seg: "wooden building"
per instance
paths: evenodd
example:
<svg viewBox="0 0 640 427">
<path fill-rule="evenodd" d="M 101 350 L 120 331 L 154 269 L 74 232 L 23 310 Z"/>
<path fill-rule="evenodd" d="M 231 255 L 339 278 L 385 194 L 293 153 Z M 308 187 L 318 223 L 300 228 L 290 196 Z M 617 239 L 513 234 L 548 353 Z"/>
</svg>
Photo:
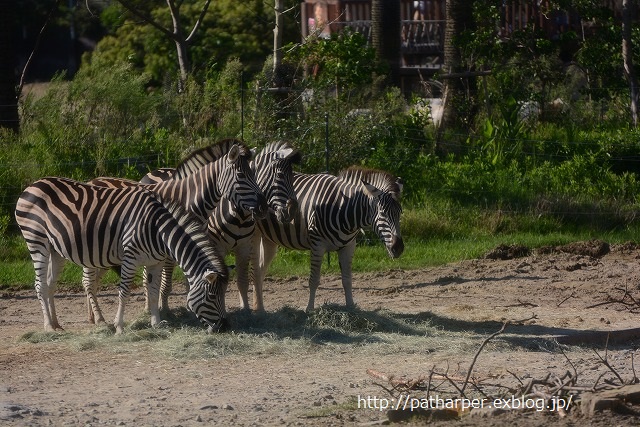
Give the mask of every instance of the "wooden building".
<svg viewBox="0 0 640 427">
<path fill-rule="evenodd" d="M 403 92 L 414 92 L 424 88 L 424 82 L 428 81 L 443 65 L 444 29 L 446 20 L 445 0 L 399 0 L 401 9 L 401 66 L 400 70 Z M 371 34 L 371 0 L 305 0 L 301 5 L 301 31 L 303 39 L 312 34 L 324 37 L 348 27 L 362 33 L 370 40 Z M 563 31 L 574 30 L 580 35 L 584 35 L 590 24 L 583 22 L 577 14 L 571 11 L 553 9 L 549 0 L 514 0 L 503 2 L 500 26 L 500 33 L 507 38 L 511 32 L 533 25 L 545 31 L 550 39 L 558 38 Z M 621 15 L 622 0 L 601 0 L 602 4 L 614 12 L 614 16 L 619 19 Z"/>
</svg>

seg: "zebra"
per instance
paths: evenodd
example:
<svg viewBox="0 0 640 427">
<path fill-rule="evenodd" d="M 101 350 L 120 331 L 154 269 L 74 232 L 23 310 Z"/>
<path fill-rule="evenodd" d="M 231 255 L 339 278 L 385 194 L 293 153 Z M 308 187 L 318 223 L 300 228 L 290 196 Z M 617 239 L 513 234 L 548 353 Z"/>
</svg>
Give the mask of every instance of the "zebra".
<svg viewBox="0 0 640 427">
<path fill-rule="evenodd" d="M 327 174 L 306 174 L 294 173 L 293 183 L 299 202 L 299 212 L 290 224 L 279 223 L 272 215 L 256 222 L 258 231 L 253 236 L 254 253 L 251 258 L 254 280 L 254 311 L 264 311 L 262 288 L 264 276 L 275 255 L 278 246 L 299 250 L 311 250 L 311 268 L 309 280 L 309 297 L 307 311 L 314 309 L 316 291 L 320 282 L 320 270 L 324 252 L 337 251 L 347 307 L 353 306 L 351 265 L 356 245 L 356 238 L 361 229 L 371 226 L 385 246 L 390 257 L 397 259 L 405 249 L 400 230 L 401 203 L 400 198 L 402 187 L 401 179 L 383 171 L 358 167 L 350 167 L 340 173 L 338 177 Z M 240 297 L 246 299 L 246 289 L 241 289 L 245 294 Z"/>
<path fill-rule="evenodd" d="M 222 196 L 226 196 L 241 213 L 248 215 L 262 217 L 266 215 L 268 207 L 266 198 L 257 184 L 254 171 L 250 168 L 251 151 L 245 145 L 236 140 L 227 151 L 215 161 L 207 163 L 192 173 L 182 178 L 166 180 L 153 184 L 144 184 L 144 187 L 158 194 L 160 198 L 178 202 L 199 219 L 202 223 L 206 223 L 207 219 L 218 204 Z M 214 147 L 220 148 L 224 141 L 222 141 Z"/>
<path fill-rule="evenodd" d="M 254 171 L 258 186 L 266 196 L 269 207 L 274 213 L 277 219 L 284 222 L 291 221 L 297 209 L 297 202 L 291 181 L 293 172 L 292 165 L 301 161 L 301 153 L 285 140 L 268 144 L 257 154 L 250 166 Z M 236 251 L 236 258 L 242 260 L 236 265 L 241 266 L 247 265 L 250 254 L 250 240 L 255 224 L 253 217 L 236 208 L 228 196 L 223 196 L 218 206 L 208 218 L 209 235 L 218 250 L 223 256 L 232 251 Z M 241 144 L 237 139 L 224 139 L 213 145 L 194 151 L 179 164 L 176 169 L 164 168 L 151 172 L 141 179 L 140 183 L 151 184 L 159 184 L 166 180 L 174 180 L 185 179 L 196 171 L 221 157 L 234 145 Z M 160 291 L 160 311 L 168 310 L 168 298 L 172 290 L 173 263 L 168 261 L 163 270 Z M 89 182 L 93 184 L 114 187 L 137 185 L 136 181 L 112 178 L 97 178 Z M 248 273 L 246 268 L 238 268 L 238 286 L 248 286 Z M 93 289 L 97 288 L 100 273 L 85 272 L 85 276 L 91 274 L 93 278 L 86 278 L 94 281 Z M 89 309 L 89 321 L 94 321 L 93 310 Z M 241 301 L 242 308 L 248 308 L 248 301 Z"/>
<path fill-rule="evenodd" d="M 301 162 L 301 154 L 287 142 L 279 141 L 268 144 L 255 156 L 254 167 L 256 171 L 258 184 L 268 199 L 272 214 L 277 222 L 285 224 L 291 222 L 297 213 L 298 207 L 297 197 L 293 185 L 293 164 Z M 210 238 L 214 241 L 217 249 L 224 255 L 234 251 L 236 264 L 236 280 L 240 298 L 240 308 L 245 311 L 250 309 L 247 294 L 250 280 L 248 267 L 250 262 L 252 250 L 252 239 L 256 222 L 251 218 L 246 217 L 234 210 L 232 205 L 228 202 L 220 204 L 209 218 L 207 226 Z M 162 282 L 161 297 L 165 298 L 166 293 L 164 289 L 166 282 Z"/>
<path fill-rule="evenodd" d="M 129 287 L 139 266 L 147 266 L 150 279 L 149 293 L 157 296 L 159 280 L 165 260 L 170 257 L 181 266 L 192 285 L 187 300 L 188 307 L 210 331 L 217 331 L 223 326 L 225 315 L 224 299 L 228 280 L 228 271 L 223 259 L 210 244 L 199 223 L 176 203 L 167 205 L 155 194 L 141 187 L 110 188 L 91 185 L 66 178 L 50 177 L 40 179 L 25 189 L 18 199 L 15 216 L 32 258 L 36 277 L 34 287 L 43 312 L 45 332 L 61 329 L 55 310 L 54 297 L 57 279 L 66 259 L 91 270 L 120 266 L 119 303 L 114 323 L 117 333 L 124 332 L 124 308 L 130 294 Z M 151 325 L 155 326 L 159 321 L 158 304 L 151 304 Z"/>
</svg>

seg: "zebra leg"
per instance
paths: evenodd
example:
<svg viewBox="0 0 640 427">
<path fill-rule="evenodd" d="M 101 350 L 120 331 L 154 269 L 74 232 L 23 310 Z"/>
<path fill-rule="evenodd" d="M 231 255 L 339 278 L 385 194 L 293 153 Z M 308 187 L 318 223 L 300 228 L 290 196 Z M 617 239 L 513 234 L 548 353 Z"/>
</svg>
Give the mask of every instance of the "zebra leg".
<svg viewBox="0 0 640 427">
<path fill-rule="evenodd" d="M 88 316 L 88 322 L 94 324 L 104 324 L 105 320 L 97 301 L 97 294 L 99 287 L 100 280 L 107 270 L 103 269 L 91 268 L 85 267 L 83 270 L 83 277 L 82 281 L 87 300 Z"/>
<path fill-rule="evenodd" d="M 130 285 L 135 276 L 136 268 L 134 265 L 122 263 L 121 272 L 121 280 L 119 286 L 118 296 L 119 302 L 114 323 L 116 330 L 116 334 L 122 334 L 124 331 L 124 314 L 126 302 L 128 301 L 130 294 Z"/>
<path fill-rule="evenodd" d="M 311 250 L 310 272 L 309 283 L 309 291 L 310 291 L 308 304 L 306 310 L 308 312 L 312 311 L 314 308 L 316 291 L 320 283 L 321 269 L 323 258 L 325 253 L 325 249 L 318 246 L 314 246 Z"/>
<path fill-rule="evenodd" d="M 48 274 L 48 282 L 47 291 L 48 295 L 47 299 L 49 308 L 49 313 L 51 321 L 51 325 L 54 330 L 64 330 L 59 324 L 55 308 L 54 297 L 57 285 L 57 281 L 59 277 L 65 262 L 65 260 L 62 256 L 55 252 L 50 252 L 50 260 Z"/>
<path fill-rule="evenodd" d="M 251 245 L 255 248 L 251 258 L 253 267 L 254 277 L 253 309 L 256 311 L 264 311 L 263 298 L 263 282 L 269 267 L 275 256 L 277 251 L 277 245 L 266 238 L 260 237 L 258 239 L 258 245 Z"/>
<path fill-rule="evenodd" d="M 163 266 L 162 273 L 160 288 L 160 304 L 159 309 L 160 313 L 167 313 L 169 310 L 168 299 L 172 291 L 172 281 L 173 273 L 175 266 L 174 261 L 167 260 Z M 188 288 L 187 293 L 188 295 Z"/>
<path fill-rule="evenodd" d="M 35 272 L 35 282 L 34 286 L 38 300 L 39 300 L 43 314 L 44 323 L 43 323 L 45 332 L 54 332 L 49 307 L 49 291 L 48 272 L 51 261 L 50 252 L 48 252 L 48 248 L 44 249 L 34 248 L 28 241 L 27 245 L 31 254 Z"/>
<path fill-rule="evenodd" d="M 142 286 L 143 284 L 143 289 L 145 300 L 145 310 L 147 313 L 150 312 L 149 304 L 148 287 L 149 283 L 148 272 L 146 265 L 143 269 L 142 278 L 143 276 Z"/>
<path fill-rule="evenodd" d="M 356 246 L 355 238 L 354 240 L 344 247 L 338 250 L 338 256 L 341 272 L 342 283 L 345 294 L 346 306 L 350 308 L 354 306 L 352 291 L 352 261 Z"/>
<path fill-rule="evenodd" d="M 151 326 L 154 327 L 160 322 L 160 318 L 158 306 L 160 285 L 163 276 L 164 262 L 153 266 L 147 266 L 146 269 L 148 280 L 148 299 L 147 299 L 150 316 Z"/>
<path fill-rule="evenodd" d="M 249 279 L 249 264 L 251 260 L 252 239 L 244 239 L 238 242 L 235 251 L 236 277 L 238 290 L 239 292 L 240 306 L 242 310 L 250 310 L 248 299 Z M 262 301 L 260 301 L 260 305 L 262 305 Z"/>
</svg>

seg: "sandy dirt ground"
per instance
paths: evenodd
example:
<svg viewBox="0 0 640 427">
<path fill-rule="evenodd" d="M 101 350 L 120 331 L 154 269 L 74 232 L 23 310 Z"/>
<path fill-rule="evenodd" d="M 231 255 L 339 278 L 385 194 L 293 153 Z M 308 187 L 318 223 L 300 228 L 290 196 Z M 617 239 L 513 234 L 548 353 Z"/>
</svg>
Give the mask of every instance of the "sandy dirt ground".
<svg viewBox="0 0 640 427">
<path fill-rule="evenodd" d="M 229 354 L 210 359 L 187 360 L 154 353 L 146 343 L 118 343 L 119 348 L 73 349 L 63 341 L 30 343 L 21 338 L 27 333 L 42 330 L 42 313 L 33 291 L 5 292 L 0 299 L 0 423 L 4 425 L 117 425 L 129 426 L 252 425 L 374 425 L 388 422 L 388 415 L 374 399 L 393 398 L 384 389 L 385 382 L 368 374 L 369 369 L 398 377 L 419 378 L 435 367 L 463 377 L 480 343 L 507 320 L 516 322 L 493 340 L 506 345 L 483 349 L 474 366 L 474 377 L 492 378 L 496 382 L 513 382 L 515 378 L 544 378 L 546 374 L 560 375 L 577 367 L 582 384 L 595 384 L 613 376 L 613 370 L 627 382 L 640 370 L 639 334 L 632 329 L 640 327 L 639 307 L 630 298 L 640 299 L 640 249 L 634 245 L 620 245 L 594 254 L 587 251 L 595 245 L 585 244 L 582 250 L 542 251 L 511 259 L 480 259 L 413 271 L 395 271 L 354 275 L 354 297 L 359 309 L 366 312 L 384 308 L 397 313 L 427 317 L 441 335 L 466 333 L 475 343 L 464 350 L 412 347 L 368 353 L 363 343 L 304 352 L 247 355 Z M 638 419 L 606 411 L 589 418 L 572 406 L 567 415 L 552 411 L 473 411 L 460 420 L 435 422 L 444 425 L 638 425 Z M 308 294 L 305 278 L 268 280 L 265 297 L 267 312 L 287 306 L 304 308 Z M 83 295 L 79 293 L 58 293 L 56 300 L 60 322 L 67 331 L 81 333 L 96 327 L 87 323 Z M 338 276 L 325 276 L 316 298 L 317 303 L 343 304 L 344 297 Z M 100 299 L 107 319 L 115 313 L 115 291 L 108 291 Z M 141 290 L 137 290 L 127 309 L 127 321 L 143 309 Z M 227 301 L 231 317 L 237 304 L 235 289 L 230 289 Z M 178 291 L 171 301 L 175 305 L 185 298 L 181 286 L 176 286 Z M 585 334 L 589 331 L 627 331 L 608 334 Z M 504 258 L 509 249 L 494 252 L 494 258 Z M 602 364 L 598 355 L 605 356 L 611 370 Z M 415 419 L 411 423 L 425 423 Z"/>
</svg>

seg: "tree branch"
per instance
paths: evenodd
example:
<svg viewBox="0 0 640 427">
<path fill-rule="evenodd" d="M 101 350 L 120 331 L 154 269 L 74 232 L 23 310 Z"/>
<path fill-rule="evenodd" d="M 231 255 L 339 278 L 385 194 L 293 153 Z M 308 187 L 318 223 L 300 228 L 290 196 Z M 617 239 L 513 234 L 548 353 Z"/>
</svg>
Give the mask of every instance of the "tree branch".
<svg viewBox="0 0 640 427">
<path fill-rule="evenodd" d="M 24 67 L 23 68 L 20 80 L 18 87 L 16 91 L 16 99 L 20 99 L 21 94 L 24 84 L 26 74 L 35 54 L 38 49 L 44 32 L 54 14 L 58 9 L 61 0 L 56 0 L 51 9 L 36 39 L 34 46 Z"/>
<path fill-rule="evenodd" d="M 201 11 L 201 12 L 191 32 L 187 38 L 184 40 L 188 43 L 190 43 L 195 34 L 199 28 L 202 22 L 210 4 L 211 0 L 207 0 Z"/>
<path fill-rule="evenodd" d="M 147 23 L 160 31 L 173 40 L 178 41 L 175 34 L 171 31 L 164 27 L 153 19 L 150 15 L 144 13 L 137 9 L 127 0 L 117 0 L 122 6 L 134 15 L 138 17 Z"/>
</svg>

